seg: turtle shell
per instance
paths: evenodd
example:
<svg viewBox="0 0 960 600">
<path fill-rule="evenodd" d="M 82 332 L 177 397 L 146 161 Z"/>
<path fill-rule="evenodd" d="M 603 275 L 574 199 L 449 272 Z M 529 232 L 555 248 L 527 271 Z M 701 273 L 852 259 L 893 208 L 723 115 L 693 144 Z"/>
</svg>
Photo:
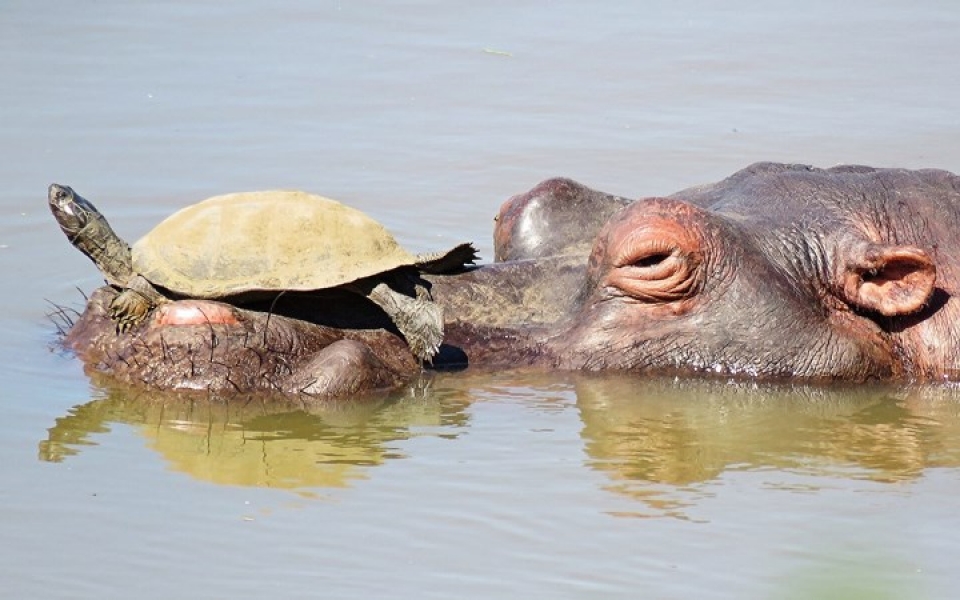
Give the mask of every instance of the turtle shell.
<svg viewBox="0 0 960 600">
<path fill-rule="evenodd" d="M 257 291 L 304 291 L 330 288 L 401 267 L 418 264 L 418 258 L 404 250 L 382 225 L 359 211 L 327 198 L 298 191 L 261 191 L 229 194 L 213 197 L 183 209 L 167 218 L 134 245 L 132 251 L 134 269 L 153 283 L 180 295 L 199 298 L 217 298 Z"/>
</svg>

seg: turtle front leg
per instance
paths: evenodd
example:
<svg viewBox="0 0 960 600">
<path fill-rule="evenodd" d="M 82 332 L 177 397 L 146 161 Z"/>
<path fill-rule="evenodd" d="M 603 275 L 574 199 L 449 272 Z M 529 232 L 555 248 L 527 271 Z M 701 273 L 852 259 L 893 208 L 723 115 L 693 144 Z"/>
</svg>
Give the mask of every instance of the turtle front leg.
<svg viewBox="0 0 960 600">
<path fill-rule="evenodd" d="M 431 301 L 426 293 L 422 294 L 418 293 L 416 298 L 408 296 L 394 290 L 383 282 L 372 282 L 362 286 L 357 286 L 357 290 L 383 309 L 406 340 L 413 354 L 422 362 L 429 362 L 438 351 L 443 338 L 443 308 Z"/>
<path fill-rule="evenodd" d="M 147 280 L 139 274 L 131 278 L 127 285 L 113 300 L 110 304 L 110 315 L 117 323 L 117 331 L 122 334 L 141 323 L 154 307 L 170 301 Z"/>
</svg>

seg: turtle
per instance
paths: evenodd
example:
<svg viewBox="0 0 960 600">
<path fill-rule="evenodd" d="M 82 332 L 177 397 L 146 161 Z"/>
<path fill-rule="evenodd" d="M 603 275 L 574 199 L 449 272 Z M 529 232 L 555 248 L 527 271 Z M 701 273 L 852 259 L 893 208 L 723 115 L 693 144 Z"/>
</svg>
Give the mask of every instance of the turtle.
<svg viewBox="0 0 960 600">
<path fill-rule="evenodd" d="M 68 186 L 50 184 L 47 203 L 68 240 L 95 263 L 109 284 L 120 291 L 109 307 L 120 334 L 136 326 L 157 306 L 178 298 L 223 299 L 297 291 L 312 291 L 340 288 L 366 296 L 385 311 L 420 361 L 431 361 L 443 338 L 443 309 L 432 301 L 419 273 L 452 273 L 466 270 L 478 257 L 471 243 L 460 244 L 446 252 L 418 256 L 405 251 L 384 226 L 362 212 L 331 199 L 301 191 L 282 190 L 232 193 L 209 198 L 184 208 L 165 219 L 131 247 L 115 233 L 98 209 Z M 415 290 L 406 295 L 393 288 Z"/>
</svg>

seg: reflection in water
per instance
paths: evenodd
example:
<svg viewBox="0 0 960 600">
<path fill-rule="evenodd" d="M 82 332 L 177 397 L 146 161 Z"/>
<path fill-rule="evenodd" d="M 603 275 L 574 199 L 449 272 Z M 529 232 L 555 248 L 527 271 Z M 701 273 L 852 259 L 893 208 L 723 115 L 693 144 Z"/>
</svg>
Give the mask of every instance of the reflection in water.
<svg viewBox="0 0 960 600">
<path fill-rule="evenodd" d="M 451 429 L 461 428 L 467 420 L 462 403 L 446 402 L 442 406 L 428 397 L 382 397 L 371 401 L 329 403 L 309 407 L 272 398 L 258 399 L 217 400 L 108 388 L 104 397 L 73 408 L 68 415 L 58 419 L 38 448 L 41 460 L 58 462 L 81 451 L 84 446 L 94 445 L 92 434 L 109 432 L 111 422 L 132 425 L 175 471 L 186 473 L 200 480 L 221 484 L 293 489 L 345 487 L 366 476 L 370 468 L 402 456 L 390 443 L 421 435 L 451 435 Z"/>
<path fill-rule="evenodd" d="M 960 389 L 944 387 L 822 387 L 691 380 L 642 380 L 620 377 L 582 377 L 577 380 L 577 401 L 584 427 L 582 433 L 590 467 L 606 474 L 611 482 L 608 489 L 639 500 L 657 513 L 684 517 L 682 510 L 707 495 L 705 483 L 720 479 L 726 471 L 773 470 L 799 475 L 787 487 L 796 491 L 816 491 L 826 478 L 863 479 L 879 482 L 913 480 L 929 467 L 960 466 Z"/>
<path fill-rule="evenodd" d="M 112 424 L 131 425 L 173 469 L 213 483 L 294 489 L 343 487 L 368 476 L 371 468 L 402 456 L 397 442 L 417 436 L 457 437 L 478 413 L 468 405 L 508 399 L 508 405 L 523 406 L 535 423 L 570 410 L 568 401 L 554 401 L 575 390 L 581 425 L 571 423 L 583 441 L 587 466 L 605 475 L 604 489 L 641 502 L 643 514 L 689 518 L 684 510 L 715 494 L 733 472 L 768 472 L 761 486 L 811 494 L 846 479 L 883 483 L 915 480 L 928 468 L 960 466 L 960 389 L 947 387 L 813 386 L 708 380 L 641 379 L 615 375 L 501 374 L 494 379 L 487 374 L 460 373 L 435 375 L 430 392 L 410 392 L 363 402 L 343 402 L 310 407 L 268 399 L 225 402 L 110 389 L 104 397 L 74 408 L 56 423 L 40 446 L 40 458 L 59 462 L 95 443 L 92 435 L 109 432 Z M 524 436 L 534 423 L 518 424 L 515 413 L 494 411 L 498 431 L 509 440 Z M 568 435 L 563 430 L 537 430 L 537 436 Z"/>
</svg>

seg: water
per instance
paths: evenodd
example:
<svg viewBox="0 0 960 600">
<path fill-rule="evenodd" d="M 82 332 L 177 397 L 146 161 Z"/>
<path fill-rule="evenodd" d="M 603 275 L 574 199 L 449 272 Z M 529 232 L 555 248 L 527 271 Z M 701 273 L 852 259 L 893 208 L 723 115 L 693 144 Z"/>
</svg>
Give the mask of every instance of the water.
<svg viewBox="0 0 960 600">
<path fill-rule="evenodd" d="M 50 181 L 71 185 L 98 204 L 121 234 L 133 240 L 174 209 L 214 194 L 247 189 L 302 188 L 344 200 L 381 220 L 412 250 L 426 252 L 472 238 L 490 258 L 492 217 L 501 201 L 549 176 L 566 175 L 605 191 L 630 196 L 661 194 L 718 179 L 756 160 L 960 169 L 960 80 L 955 76 L 960 12 L 952 2 L 819 2 L 399 3 L 295 2 L 29 3 L 12 0 L 0 16 L 0 181 L 0 277 L 4 339 L 0 346 L 0 449 L 4 454 L 0 500 L 0 582 L 10 598 L 435 597 L 670 598 L 953 598 L 960 547 L 955 496 L 960 492 L 960 392 L 950 388 L 805 388 L 587 377 L 564 374 L 443 375 L 380 403 L 306 412 L 283 406 L 192 404 L 90 382 L 78 362 L 51 349 L 55 334 L 46 300 L 76 306 L 99 281 L 90 263 L 66 243 L 44 206 Z"/>
</svg>

